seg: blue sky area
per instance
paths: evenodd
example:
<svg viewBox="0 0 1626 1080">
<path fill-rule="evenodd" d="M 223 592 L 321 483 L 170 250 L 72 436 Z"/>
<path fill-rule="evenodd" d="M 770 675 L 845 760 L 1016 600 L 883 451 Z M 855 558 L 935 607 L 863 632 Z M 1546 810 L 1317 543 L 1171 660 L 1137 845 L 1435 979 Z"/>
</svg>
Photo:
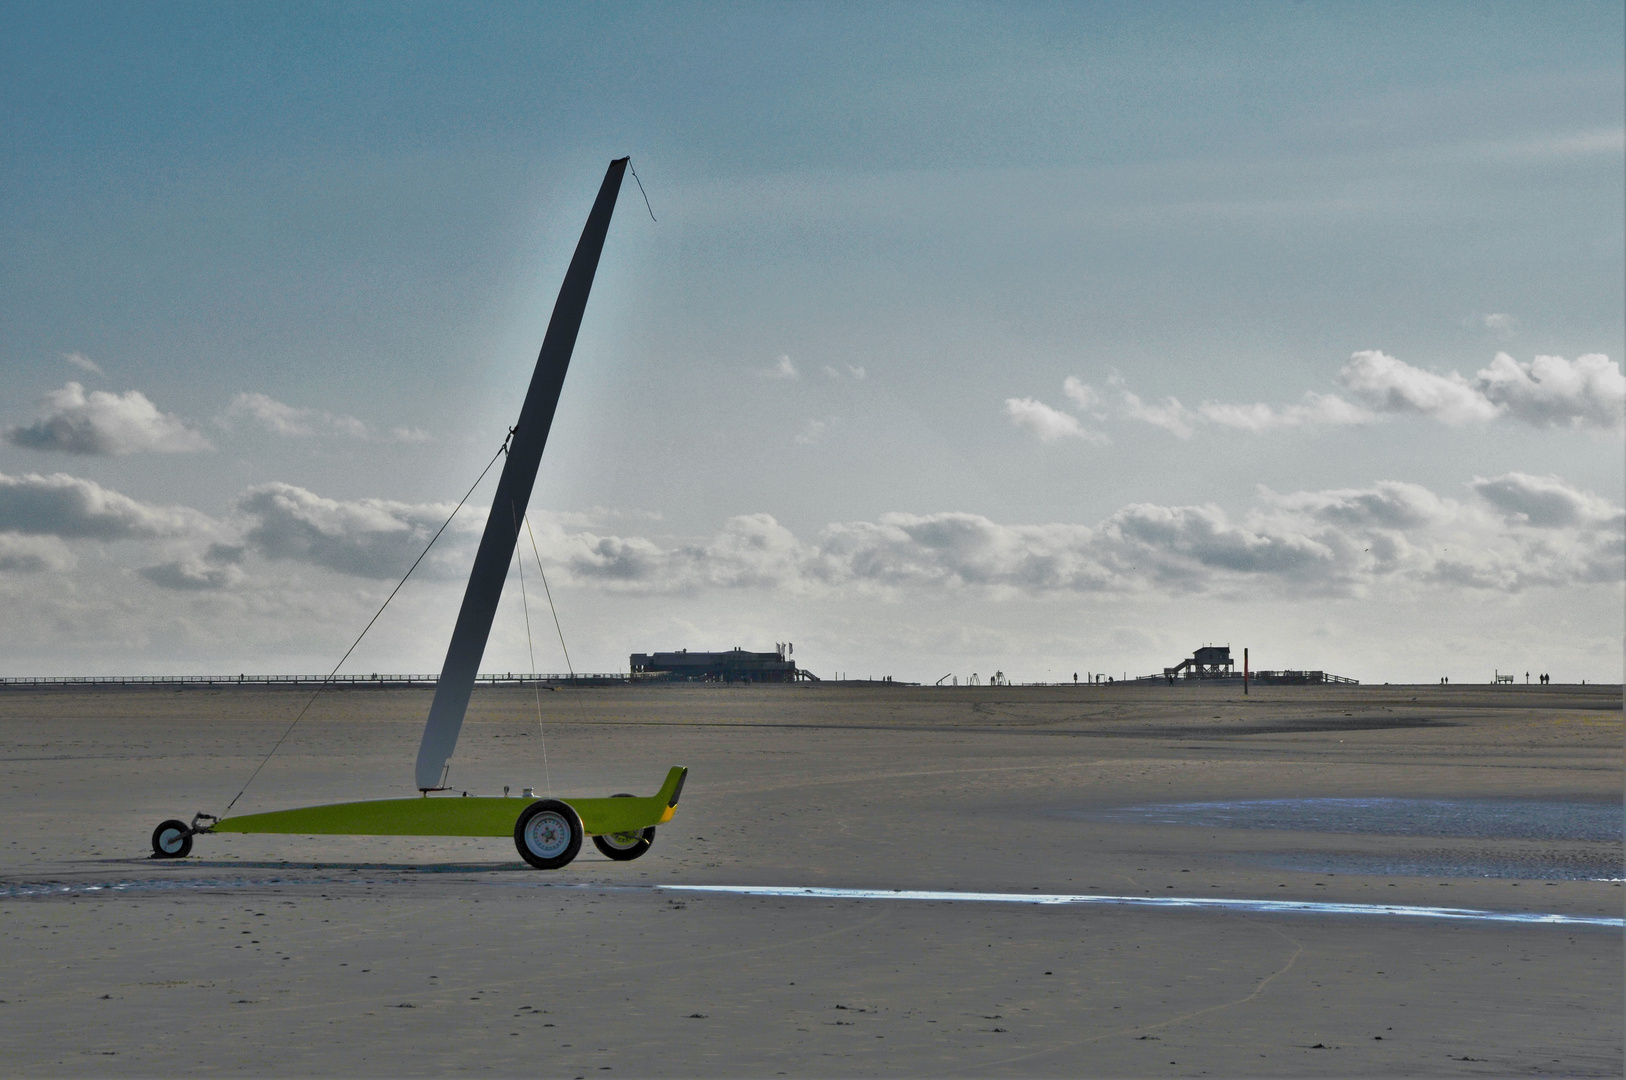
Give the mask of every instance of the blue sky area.
<svg viewBox="0 0 1626 1080">
<path fill-rule="evenodd" d="M 578 667 L 619 670 L 632 650 L 797 644 L 797 659 L 819 674 L 1043 678 L 1159 670 L 1208 641 L 1251 647 L 1259 667 L 1319 667 L 1368 681 L 1487 681 L 1497 668 L 1618 682 L 1622 673 L 1626 223 L 1626 29 L 1620 4 L 389 5 L 10 3 L 0 23 L 0 603 L 38 616 L 0 629 L 5 674 L 326 670 L 513 423 L 563 270 L 608 160 L 631 153 L 658 221 L 624 188 L 533 503 L 532 521 Z M 355 657 L 354 670 L 437 670 L 484 508 L 476 504 Z M 528 666 L 517 582 L 487 652 L 493 671 Z"/>
</svg>

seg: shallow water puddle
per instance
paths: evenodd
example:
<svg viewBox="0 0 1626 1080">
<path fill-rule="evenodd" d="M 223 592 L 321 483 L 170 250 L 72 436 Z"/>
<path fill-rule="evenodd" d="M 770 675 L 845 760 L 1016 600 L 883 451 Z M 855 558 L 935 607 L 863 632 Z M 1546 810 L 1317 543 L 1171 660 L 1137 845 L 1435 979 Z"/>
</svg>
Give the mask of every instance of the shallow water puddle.
<svg viewBox="0 0 1626 1080">
<path fill-rule="evenodd" d="M 1087 905 L 1219 910 L 1272 914 L 1308 914 L 1421 918 L 1504 923 L 1593 926 L 1615 928 L 1626 926 L 1626 919 L 1541 913 L 1502 912 L 1444 907 L 1211 898 L 1114 896 L 1087 894 L 989 893 L 924 890 L 898 890 L 709 885 L 679 886 L 663 885 L 653 887 L 662 891 L 716 893 L 785 898 L 996 903 L 1040 905 Z"/>
<path fill-rule="evenodd" d="M 807 899 L 1004 903 L 1046 906 L 1123 906 L 1173 909 L 1234 911 L 1261 914 L 1308 914 L 1415 918 L 1498 923 L 1626 928 L 1626 919 L 1533 912 L 1502 912 L 1462 908 L 1251 899 L 1121 896 L 1086 894 L 1000 893 L 928 890 L 851 889 L 819 887 L 714 885 L 631 885 L 580 883 L 522 882 L 506 876 L 483 883 L 528 888 L 630 893 L 682 892 Z M 213 891 L 269 887 L 367 885 L 386 884 L 376 879 L 292 878 L 267 879 L 179 879 L 65 883 L 57 882 L 0 884 L 0 899 L 41 899 L 130 895 L 144 892 L 182 890 Z"/>
</svg>

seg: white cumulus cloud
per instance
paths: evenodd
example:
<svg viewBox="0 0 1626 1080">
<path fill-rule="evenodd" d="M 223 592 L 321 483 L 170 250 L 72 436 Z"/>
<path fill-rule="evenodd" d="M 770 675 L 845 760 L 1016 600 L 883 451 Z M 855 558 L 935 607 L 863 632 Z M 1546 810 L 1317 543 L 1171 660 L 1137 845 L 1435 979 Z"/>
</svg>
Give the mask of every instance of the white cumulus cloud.
<svg viewBox="0 0 1626 1080">
<path fill-rule="evenodd" d="M 1488 421 L 1504 416 L 1538 427 L 1620 428 L 1626 409 L 1626 380 L 1618 364 L 1602 354 L 1585 354 L 1573 362 L 1557 356 L 1539 356 L 1524 364 L 1501 352 L 1471 380 L 1454 371 L 1443 375 L 1421 369 L 1375 350 L 1355 353 L 1339 374 L 1339 382 L 1377 411 L 1423 415 L 1454 425 Z"/>
<path fill-rule="evenodd" d="M 454 508 L 452 504 L 409 504 L 383 499 L 338 500 L 322 497 L 301 487 L 280 482 L 256 486 L 245 491 L 234 503 L 234 511 L 243 521 L 243 538 L 253 550 L 271 559 L 299 561 L 362 577 L 391 578 L 404 574 Z M 459 547 L 483 526 L 483 514 L 466 506 L 418 572 L 436 575 L 467 573 L 466 551 Z"/>
<path fill-rule="evenodd" d="M 325 433 L 362 440 L 373 439 L 373 432 L 365 422 L 355 417 L 311 408 L 292 406 L 259 392 L 239 392 L 216 423 L 228 428 L 234 421 L 245 418 L 257 424 L 265 430 L 279 436 L 300 438 Z M 412 429 L 395 427 L 390 434 L 390 440 L 401 442 L 427 442 L 428 434 Z"/>
<path fill-rule="evenodd" d="M 1130 504 L 1094 525 L 1067 523 L 1008 525 L 968 512 L 882 514 L 877 520 L 830 524 L 811 540 L 801 540 L 766 514 L 735 517 L 708 541 L 680 543 L 571 530 L 549 519 L 538 533 L 543 556 L 563 584 L 661 592 L 724 588 L 770 588 L 796 592 L 981 590 L 990 596 L 1114 592 L 1360 595 L 1381 589 L 1421 590 L 1463 587 L 1511 592 L 1537 587 L 1622 582 L 1626 511 L 1557 479 L 1510 474 L 1472 485 L 1482 502 L 1462 502 L 1406 482 L 1386 481 L 1364 487 L 1278 494 L 1262 489 L 1255 504 L 1237 515 L 1215 505 Z"/>
<path fill-rule="evenodd" d="M 85 455 L 125 455 L 140 452 L 187 452 L 213 449 L 205 438 L 176 416 L 163 413 L 141 392 L 133 390 L 120 394 L 92 390 L 88 395 L 80 383 L 70 381 L 62 388 L 45 395 L 43 413 L 31 424 L 8 427 L 3 434 L 10 444 L 31 449 Z"/>
<path fill-rule="evenodd" d="M 1608 429 L 1621 427 L 1626 409 L 1626 378 L 1618 364 L 1601 354 L 1585 354 L 1570 362 L 1559 356 L 1537 356 L 1528 364 L 1522 363 L 1505 353 L 1498 353 L 1489 366 L 1477 373 L 1474 385 L 1484 398 L 1514 418 L 1534 426 L 1563 426 Z"/>
<path fill-rule="evenodd" d="M 0 533 L 110 540 L 144 539 L 198 535 L 210 531 L 215 525 L 207 516 L 186 507 L 161 507 L 144 503 L 85 479 L 57 472 L 51 475 L 27 474 L 20 476 L 0 475 Z"/>
<path fill-rule="evenodd" d="M 975 593 L 990 599 L 1095 593 L 1296 597 L 1424 594 L 1433 589 L 1515 592 L 1534 588 L 1621 585 L 1626 578 L 1626 509 L 1557 477 L 1515 473 L 1473 480 L 1468 498 L 1453 498 L 1405 481 L 1280 494 L 1263 489 L 1247 506 L 1130 504 L 1093 523 L 1006 524 L 966 511 L 882 514 L 873 520 L 832 523 L 805 540 L 765 513 L 732 516 L 708 539 L 602 532 L 610 513 L 531 515 L 541 556 L 555 586 L 637 593 L 679 593 L 747 589 L 814 595 Z M 198 593 L 234 588 L 284 562 L 365 579 L 393 579 L 407 570 L 451 511 L 450 504 L 408 504 L 382 499 L 336 500 L 282 482 L 245 489 L 223 522 L 183 507 L 155 507 L 70 475 L 0 476 L 0 571 L 17 574 L 72 568 L 69 543 L 151 540 L 177 549 L 139 571 L 149 582 L 166 590 Z M 464 577 L 487 512 L 468 507 L 419 571 L 452 582 Z"/>
<path fill-rule="evenodd" d="M 31 573 L 68 570 L 76 564 L 66 544 L 56 537 L 46 536 L 29 536 L 0 532 L 0 572 Z"/>
<path fill-rule="evenodd" d="M 1520 327 L 1520 321 L 1513 315 L 1506 313 L 1489 313 L 1474 316 L 1464 322 L 1470 328 L 1484 330 L 1500 338 L 1507 339 L 1514 337 Z"/>
<path fill-rule="evenodd" d="M 1596 528 L 1620 530 L 1622 526 L 1622 509 L 1593 494 L 1573 488 L 1556 476 L 1535 476 L 1519 472 L 1511 472 L 1495 478 L 1476 478 L 1471 485 L 1474 491 L 1487 501 L 1522 522 L 1541 528 Z"/>
<path fill-rule="evenodd" d="M 246 575 L 239 565 L 246 549 L 241 545 L 212 544 L 207 550 L 167 562 L 143 568 L 140 572 L 146 579 L 163 588 L 185 591 L 214 590 L 232 587 L 242 582 Z"/>
<path fill-rule="evenodd" d="M 315 415 L 314 410 L 291 406 L 263 394 L 255 392 L 240 392 L 234 398 L 226 410 L 226 417 L 249 417 L 271 433 L 292 437 L 305 437 L 315 433 L 310 421 Z"/>
<path fill-rule="evenodd" d="M 1496 404 L 1486 399 L 1467 379 L 1455 372 L 1441 375 L 1415 367 L 1377 350 L 1357 351 L 1339 373 L 1338 382 L 1377 411 L 1428 416 L 1453 426 L 1494 419 L 1501 411 Z"/>
<path fill-rule="evenodd" d="M 1145 403 L 1140 397 L 1122 386 L 1119 380 L 1122 412 L 1126 417 L 1164 429 L 1182 439 L 1190 439 L 1194 434 L 1197 415 L 1171 395 L 1161 404 L 1154 405 Z"/>
<path fill-rule="evenodd" d="M 1064 438 L 1075 438 L 1093 442 L 1107 441 L 1103 435 L 1084 428 L 1076 416 L 1057 410 L 1034 398 L 1008 398 L 1005 402 L 1005 413 L 1014 425 L 1030 433 L 1043 442 L 1049 443 Z"/>
<path fill-rule="evenodd" d="M 1100 416 L 1104 398 L 1095 388 L 1070 375 L 1064 379 L 1063 387 L 1065 395 L 1080 409 L 1093 415 Z"/>
<path fill-rule="evenodd" d="M 64 361 L 71 365 L 89 373 L 105 377 L 105 372 L 90 358 L 79 352 L 63 354 Z"/>
<path fill-rule="evenodd" d="M 1258 433 L 1274 429 L 1321 426 L 1344 426 L 1374 423 L 1380 418 L 1374 413 L 1337 396 L 1307 392 L 1302 403 L 1283 406 L 1275 406 L 1263 403 L 1246 404 L 1202 403 L 1195 412 L 1205 422 Z"/>
<path fill-rule="evenodd" d="M 829 422 L 816 419 L 809 419 L 794 437 L 794 441 L 801 445 L 813 445 L 819 442 L 830 426 Z"/>
<path fill-rule="evenodd" d="M 795 379 L 799 378 L 798 368 L 790 357 L 782 354 L 770 368 L 757 372 L 764 377 L 784 379 Z"/>
<path fill-rule="evenodd" d="M 1441 374 L 1416 367 L 1375 349 L 1355 353 L 1338 373 L 1338 382 L 1354 401 L 1338 395 L 1307 392 L 1297 404 L 1203 402 L 1193 410 L 1171 396 L 1160 404 L 1148 404 L 1126 387 L 1119 375 L 1112 378 L 1121 395 L 1120 412 L 1124 417 L 1159 427 L 1188 440 L 1202 423 L 1258 433 L 1279 429 L 1332 427 L 1370 424 L 1392 415 L 1423 416 L 1455 427 L 1507 418 L 1533 426 L 1619 431 L 1626 422 L 1626 379 L 1617 363 L 1602 354 L 1586 354 L 1572 362 L 1558 356 L 1537 356 L 1527 364 L 1501 352 L 1471 379 L 1456 372 Z"/>
</svg>

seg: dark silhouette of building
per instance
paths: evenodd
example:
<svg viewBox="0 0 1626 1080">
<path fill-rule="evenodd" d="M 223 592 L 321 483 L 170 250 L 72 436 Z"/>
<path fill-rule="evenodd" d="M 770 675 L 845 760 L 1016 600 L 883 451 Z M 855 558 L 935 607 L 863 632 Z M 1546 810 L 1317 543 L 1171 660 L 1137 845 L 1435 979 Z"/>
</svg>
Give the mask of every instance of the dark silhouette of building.
<svg viewBox="0 0 1626 1080">
<path fill-rule="evenodd" d="M 798 671 L 789 644 L 780 644 L 774 653 L 747 652 L 739 648 L 724 652 L 692 652 L 685 650 L 647 654 L 631 654 L 629 661 L 630 670 L 635 679 L 670 681 L 737 682 L 795 682 L 799 676 L 812 681 L 818 681 L 810 673 Z"/>
<path fill-rule="evenodd" d="M 1233 674 L 1234 662 L 1231 657 L 1229 646 L 1205 646 L 1195 650 L 1194 655 L 1171 668 L 1164 668 L 1164 674 L 1171 682 L 1183 672 L 1186 679 L 1201 679 L 1230 678 Z"/>
<path fill-rule="evenodd" d="M 1165 681 L 1171 685 L 1181 680 L 1242 680 L 1243 672 L 1236 670 L 1229 646 L 1210 646 L 1196 649 L 1193 656 L 1172 667 L 1164 667 L 1162 675 L 1139 676 L 1135 681 L 1139 683 Z M 1321 671 L 1299 670 L 1253 670 L 1249 676 L 1251 682 L 1262 685 L 1299 685 L 1332 684 L 1357 685 L 1359 681 Z"/>
</svg>

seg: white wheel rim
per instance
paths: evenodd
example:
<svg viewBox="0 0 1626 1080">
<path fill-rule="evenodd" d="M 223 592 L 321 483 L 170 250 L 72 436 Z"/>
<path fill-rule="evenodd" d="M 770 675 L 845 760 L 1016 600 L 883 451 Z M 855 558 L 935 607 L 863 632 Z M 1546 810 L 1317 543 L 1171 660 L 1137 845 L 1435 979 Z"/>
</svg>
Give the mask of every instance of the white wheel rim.
<svg viewBox="0 0 1626 1080">
<path fill-rule="evenodd" d="M 628 850 L 637 846 L 642 840 L 642 830 L 637 831 L 610 834 L 603 834 L 601 837 L 609 846 L 618 850 Z"/>
<path fill-rule="evenodd" d="M 159 838 L 159 846 L 165 853 L 172 854 L 178 853 L 182 847 L 185 838 L 184 834 L 177 830 L 170 829 L 162 832 Z"/>
<path fill-rule="evenodd" d="M 525 842 L 531 852 L 542 858 L 551 859 L 563 854 L 569 845 L 571 837 L 571 826 L 564 816 L 554 811 L 543 811 L 533 816 L 526 824 L 524 831 Z"/>
</svg>

